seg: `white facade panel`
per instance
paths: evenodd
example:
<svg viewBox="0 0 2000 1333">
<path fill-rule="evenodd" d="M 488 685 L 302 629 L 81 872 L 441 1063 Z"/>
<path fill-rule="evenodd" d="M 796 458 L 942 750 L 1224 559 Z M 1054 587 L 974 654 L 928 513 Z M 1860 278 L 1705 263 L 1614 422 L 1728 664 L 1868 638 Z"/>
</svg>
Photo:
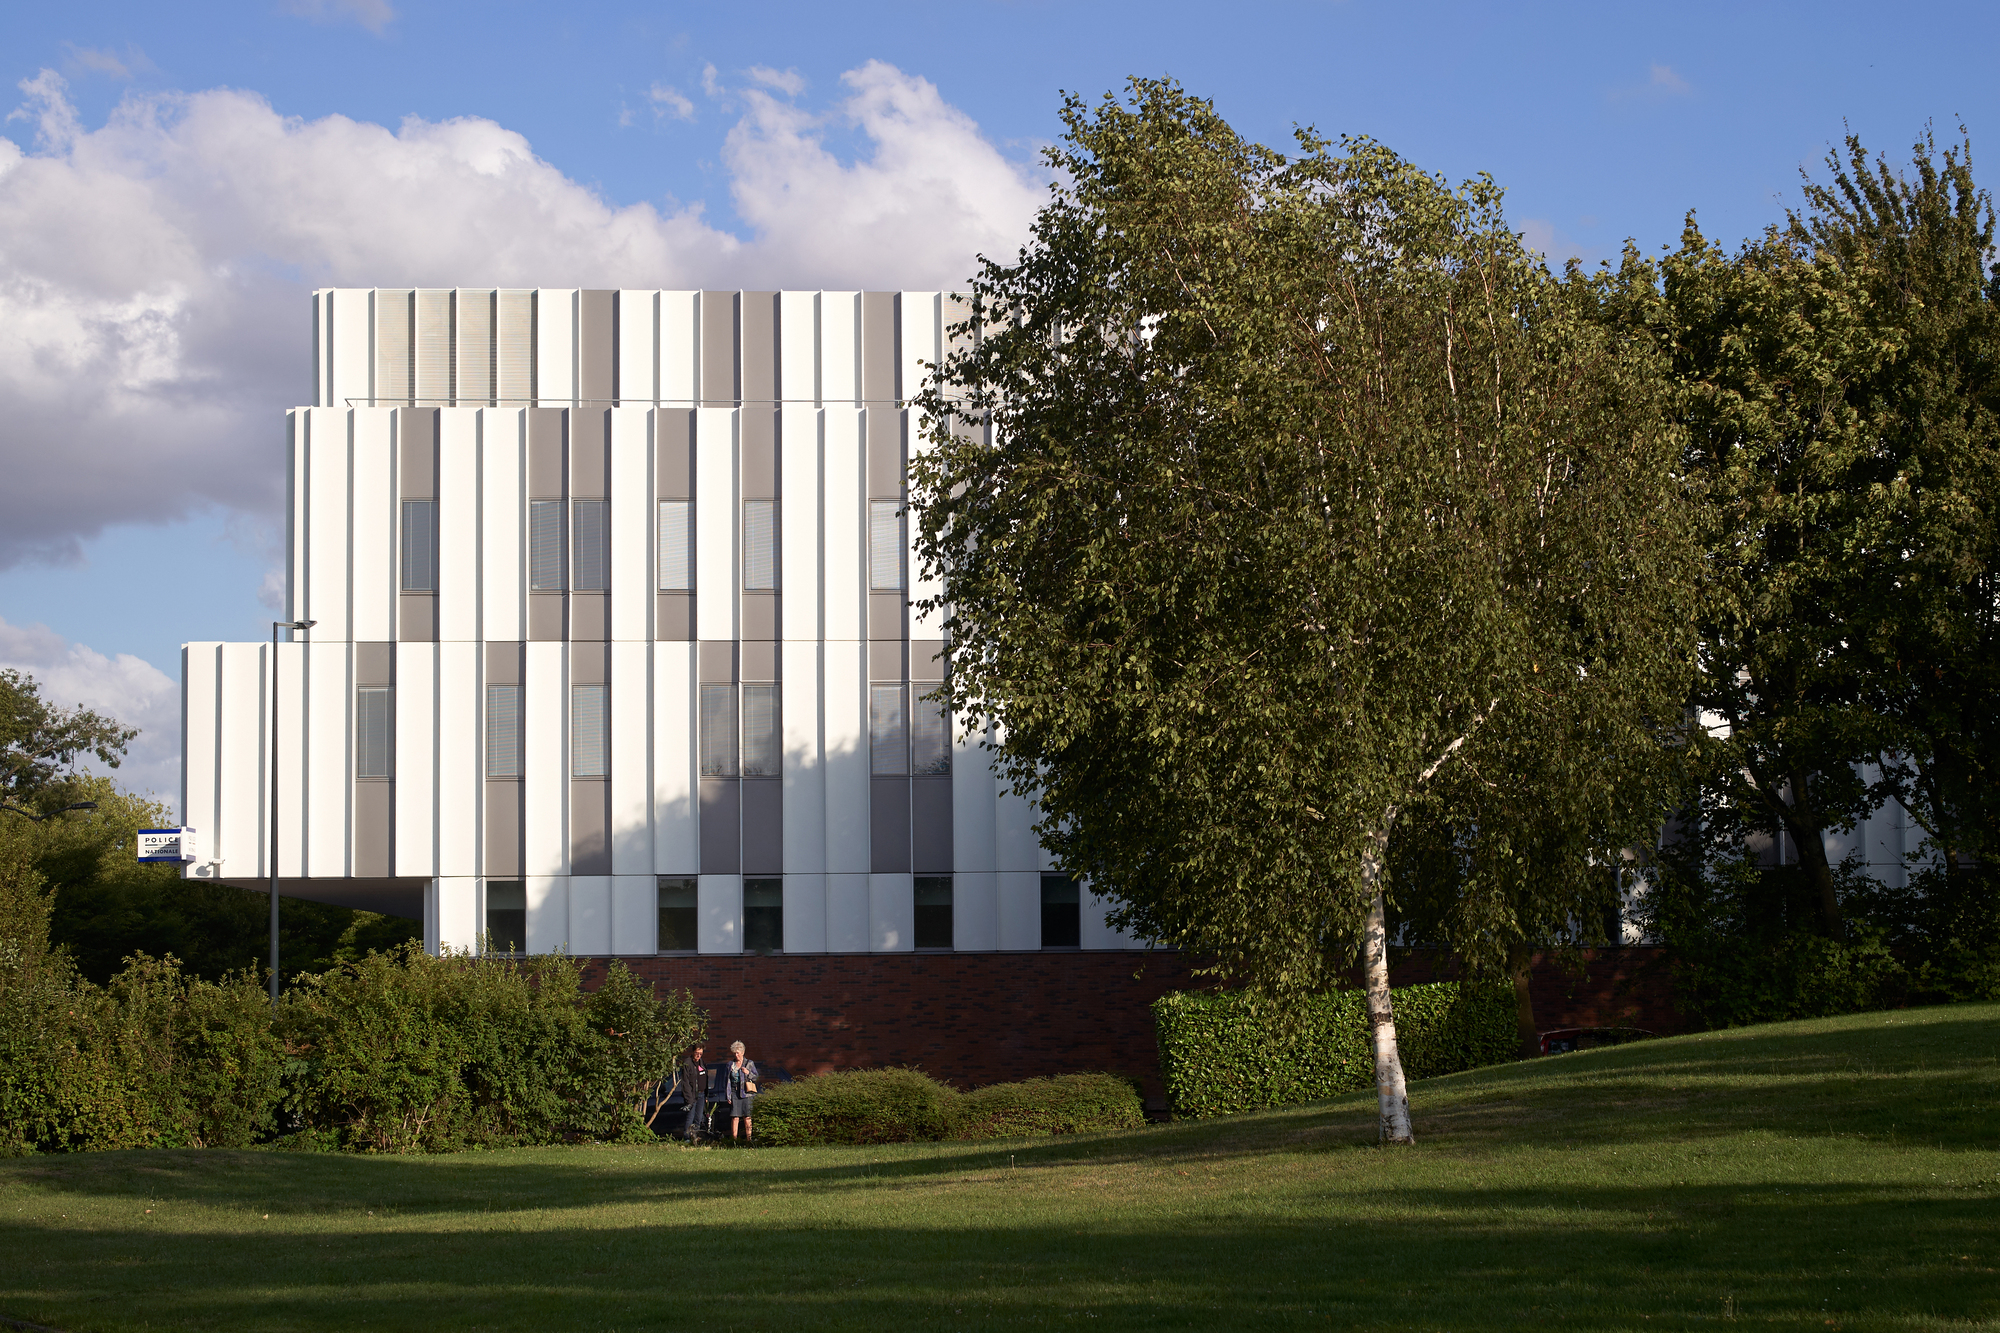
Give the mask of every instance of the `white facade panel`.
<svg viewBox="0 0 2000 1333">
<path fill-rule="evenodd" d="M 219 778 L 225 766 L 221 760 L 223 721 L 219 706 L 219 682 L 224 645 L 212 642 L 192 642 L 181 645 L 181 697 L 182 753 L 181 780 L 174 811 L 182 826 L 196 829 L 196 863 L 182 872 L 189 877 L 209 877 L 216 861 L 226 861 L 227 833 L 218 821 L 220 803 Z"/>
<path fill-rule="evenodd" d="M 796 872 L 820 873 L 826 866 L 825 814 L 826 806 L 825 768 L 820 742 L 820 648 L 816 642 L 785 641 L 780 645 L 781 659 L 779 670 L 781 695 L 783 807 L 783 864 L 788 876 Z"/>
<path fill-rule="evenodd" d="M 800 407 L 780 408 L 781 457 L 779 461 L 780 535 L 781 638 L 802 642 L 820 638 L 820 412 Z"/>
<path fill-rule="evenodd" d="M 652 754 L 654 869 L 657 874 L 693 874 L 699 867 L 695 735 L 694 644 L 663 641 L 653 649 Z"/>
<path fill-rule="evenodd" d="M 1040 878 L 1038 872 L 1001 871 L 996 876 L 999 925 L 999 949 L 1009 951 L 1040 950 Z"/>
<path fill-rule="evenodd" d="M 393 768 L 395 805 L 393 849 L 393 873 L 400 876 L 430 876 L 439 873 L 436 852 L 437 770 L 439 761 L 436 722 L 438 646 L 430 643 L 403 643 L 396 650 L 393 718 L 395 735 Z"/>
<path fill-rule="evenodd" d="M 860 321 L 861 301 L 859 292 L 822 291 L 819 295 L 820 362 L 820 399 L 827 407 L 860 402 Z"/>
<path fill-rule="evenodd" d="M 957 872 L 953 878 L 953 948 L 962 952 L 990 952 L 1000 949 L 1000 924 L 997 874 L 990 871 Z"/>
<path fill-rule="evenodd" d="M 899 298 L 899 369 L 901 392 L 905 401 L 913 399 L 928 379 L 931 367 L 939 362 L 940 296 L 938 292 L 901 292 Z"/>
<path fill-rule="evenodd" d="M 304 643 L 281 643 L 278 648 L 277 671 L 277 721 L 278 745 L 275 762 L 279 795 L 275 841 L 280 876 L 293 877 L 304 874 L 306 834 L 307 767 L 305 715 L 306 681 L 306 656 Z M 268 874 L 268 865 L 260 867 L 260 874 Z"/>
<path fill-rule="evenodd" d="M 270 697 L 266 666 L 270 653 L 268 644 L 223 644 L 213 662 L 219 673 L 207 702 L 220 727 L 203 734 L 216 736 L 211 822 L 206 826 L 189 818 L 188 823 L 197 830 L 197 846 L 222 862 L 222 874 L 269 874 L 263 855 L 264 828 L 268 819 L 269 794 L 265 751 Z"/>
<path fill-rule="evenodd" d="M 824 637 L 830 641 L 866 639 L 867 582 L 865 534 L 866 503 L 861 412 L 851 407 L 829 407 L 823 419 L 821 516 L 823 573 L 821 614 Z"/>
<path fill-rule="evenodd" d="M 611 879 L 612 935 L 610 953 L 626 956 L 650 955 L 657 952 L 657 882 L 654 876 L 648 875 L 616 875 Z"/>
<path fill-rule="evenodd" d="M 864 872 L 825 875 L 826 950 L 835 953 L 864 953 L 869 951 L 870 899 L 870 875 Z"/>
<path fill-rule="evenodd" d="M 826 868 L 829 872 L 866 873 L 871 867 L 870 798 L 870 761 L 868 746 L 866 642 L 826 642 L 823 657 L 824 683 L 822 694 L 824 750 Z"/>
<path fill-rule="evenodd" d="M 620 407 L 611 411 L 610 450 L 611 554 L 610 631 L 613 640 L 650 641 L 657 567 L 653 553 L 657 527 L 653 475 L 653 412 L 650 408 Z"/>
<path fill-rule="evenodd" d="M 456 322 L 454 345 L 454 396 L 457 404 L 466 407 L 486 406 L 494 396 L 495 291 L 491 289 L 459 289 L 454 293 Z"/>
<path fill-rule="evenodd" d="M 783 950 L 789 954 L 822 953 L 827 951 L 827 901 L 826 876 L 814 873 L 792 873 L 789 860 L 783 882 Z"/>
<path fill-rule="evenodd" d="M 575 395 L 575 311 L 576 289 L 538 289 L 536 305 L 536 388 L 538 405 L 548 407 L 569 406 Z"/>
<path fill-rule="evenodd" d="M 663 406 L 685 408 L 693 405 L 696 397 L 699 325 L 697 292 L 660 292 L 658 309 L 659 325 L 659 399 Z"/>
<path fill-rule="evenodd" d="M 317 641 L 305 644 L 308 661 L 306 692 L 308 715 L 306 719 L 306 874 L 313 876 L 343 876 L 350 873 L 352 785 L 353 686 L 351 674 L 351 647 L 348 643 Z"/>
<path fill-rule="evenodd" d="M 984 732 L 976 733 L 954 726 L 952 772 L 954 872 L 991 871 L 997 867 L 998 784 L 989 752 L 982 748 Z"/>
<path fill-rule="evenodd" d="M 610 646 L 610 697 L 612 742 L 610 752 L 610 848 L 614 875 L 641 875 L 651 873 L 654 857 L 654 841 L 651 820 L 652 797 L 647 738 L 651 735 L 650 703 L 652 680 L 649 642 L 615 641 Z"/>
<path fill-rule="evenodd" d="M 475 952 L 483 925 L 483 914 L 480 909 L 480 885 L 478 880 L 467 877 L 439 877 L 433 885 L 436 921 L 436 946 L 440 951 Z"/>
<path fill-rule="evenodd" d="M 696 412 L 695 469 L 695 587 L 696 638 L 703 640 L 735 639 L 741 582 L 737 516 L 740 508 L 737 493 L 736 448 L 737 411 L 705 408 Z"/>
<path fill-rule="evenodd" d="M 304 550 L 303 577 L 295 587 L 304 591 L 296 618 L 316 620 L 318 636 L 329 641 L 350 638 L 348 608 L 349 582 L 349 413 L 338 409 L 309 409 L 304 445 L 300 538 Z"/>
<path fill-rule="evenodd" d="M 816 293 L 803 291 L 779 292 L 779 399 L 787 405 L 795 407 L 818 406 L 818 298 Z"/>
<path fill-rule="evenodd" d="M 331 335 L 329 342 L 331 357 L 330 374 L 326 383 L 328 390 L 320 400 L 320 405 L 343 409 L 365 403 L 370 395 L 370 347 L 372 336 L 370 292 L 366 289 L 334 289 L 330 292 L 332 313 Z"/>
<path fill-rule="evenodd" d="M 449 640 L 438 645 L 436 814 L 438 874 L 448 877 L 469 877 L 481 873 L 481 832 L 484 778 L 482 644 Z"/>
<path fill-rule="evenodd" d="M 996 803 L 995 868 L 1003 872 L 1038 872 L 1042 867 L 1042 851 L 1033 830 L 1036 811 L 1033 803 L 1009 790 L 1004 778 L 996 775 L 997 798 Z"/>
<path fill-rule="evenodd" d="M 550 953 L 569 948 L 569 877 L 529 874 L 523 878 L 527 906 L 526 951 L 530 953 Z"/>
<path fill-rule="evenodd" d="M 352 619 L 350 636 L 357 641 L 385 642 L 396 639 L 400 531 L 396 471 L 397 446 L 390 434 L 390 413 L 358 411 L 353 422 L 350 491 L 352 499 L 351 519 Z M 325 637 L 319 626 L 314 627 L 316 636 Z"/>
<path fill-rule="evenodd" d="M 567 874 L 570 848 L 567 816 L 570 786 L 566 734 L 569 706 L 568 679 L 563 642 L 527 642 L 523 687 L 523 868 L 531 877 Z"/>
<path fill-rule="evenodd" d="M 712 874 L 699 876 L 697 891 L 697 930 L 698 952 L 705 954 L 737 954 L 742 952 L 741 907 L 741 875 Z"/>
<path fill-rule="evenodd" d="M 871 952 L 899 952 L 914 950 L 914 905 L 912 876 L 906 873 L 878 873 L 869 875 L 869 948 Z"/>
<path fill-rule="evenodd" d="M 613 881 L 611 876 L 579 875 L 570 878 L 568 891 L 569 925 L 568 942 L 571 952 L 584 956 L 602 956 L 613 952 Z"/>
<path fill-rule="evenodd" d="M 617 357 L 617 398 L 624 405 L 651 406 L 657 397 L 657 350 L 655 338 L 658 295 L 656 291 L 622 290 L 617 293 L 618 342 Z"/>
<path fill-rule="evenodd" d="M 518 641 L 525 638 L 525 582 L 523 540 L 525 504 L 525 412 L 520 408 L 482 410 L 479 459 L 480 525 L 478 548 L 481 620 L 478 637 L 491 641 Z"/>
<path fill-rule="evenodd" d="M 479 492 L 480 412 L 470 408 L 443 409 L 439 426 L 437 638 L 441 641 L 465 641 L 479 638 Z"/>
</svg>

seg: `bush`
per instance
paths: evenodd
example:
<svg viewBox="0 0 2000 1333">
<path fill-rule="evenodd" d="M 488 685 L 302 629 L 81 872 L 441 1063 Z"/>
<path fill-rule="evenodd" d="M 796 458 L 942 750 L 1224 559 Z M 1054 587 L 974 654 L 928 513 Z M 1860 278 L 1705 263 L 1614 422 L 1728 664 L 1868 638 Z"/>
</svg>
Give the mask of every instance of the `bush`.
<svg viewBox="0 0 2000 1333">
<path fill-rule="evenodd" d="M 948 1137 L 953 1125 L 953 1103 L 961 1094 L 915 1069 L 875 1069 L 827 1073 L 773 1086 L 757 1098 L 754 1108 L 756 1138 L 775 1147 L 811 1144 L 863 1144 L 939 1140 Z"/>
<path fill-rule="evenodd" d="M 1285 1016 L 1241 992 L 1172 992 L 1154 1002 L 1163 1080 L 1175 1115 L 1202 1118 L 1318 1100 L 1373 1086 L 1373 1062 L 1363 993 L 1346 990 L 1315 997 Z M 1420 1078 L 1505 1062 L 1513 1058 L 1518 1044 L 1514 1002 L 1507 984 L 1432 983 L 1393 991 L 1399 1050 L 1406 1076 Z"/>
<path fill-rule="evenodd" d="M 973 1139 L 1110 1131 L 1140 1127 L 1146 1121 L 1139 1089 L 1128 1079 L 1107 1073 L 1076 1073 L 987 1086 L 962 1095 L 954 1109 L 954 1138 Z"/>
</svg>

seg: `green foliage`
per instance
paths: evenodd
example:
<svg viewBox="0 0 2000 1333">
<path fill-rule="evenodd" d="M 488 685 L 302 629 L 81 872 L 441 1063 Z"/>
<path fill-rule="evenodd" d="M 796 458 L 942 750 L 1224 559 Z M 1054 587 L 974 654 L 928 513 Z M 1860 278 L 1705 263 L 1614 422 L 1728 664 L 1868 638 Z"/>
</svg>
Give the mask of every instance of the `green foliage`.
<svg viewBox="0 0 2000 1333">
<path fill-rule="evenodd" d="M 690 993 L 660 999 L 621 963 L 614 963 L 586 1006 L 587 1021 L 593 1030 L 604 1035 L 607 1045 L 603 1066 L 616 1100 L 632 1108 L 631 1131 L 640 1131 L 644 1104 L 667 1070 L 673 1069 L 679 1053 L 704 1040 L 707 1029 L 706 1014 L 695 1005 Z"/>
<path fill-rule="evenodd" d="M 1308 997 L 1284 1012 L 1246 992 L 1171 992 L 1154 1003 L 1163 1078 L 1175 1115 L 1200 1118 L 1320 1100 L 1373 1085 L 1373 1066 L 1364 995 L 1350 990 Z M 1403 1069 L 1412 1077 L 1427 1077 L 1505 1062 L 1515 1057 L 1516 1035 L 1513 996 L 1504 984 L 1471 985 L 1445 982 L 1403 988 L 1392 992 Z"/>
<path fill-rule="evenodd" d="M 914 1069 L 839 1071 L 774 1085 L 758 1098 L 755 1109 L 757 1139 L 766 1145 L 862 1144 L 1069 1134 L 1132 1128 L 1144 1123 L 1143 1104 L 1132 1080 L 1105 1073 L 1079 1073 L 992 1085 L 965 1094 Z"/>
<path fill-rule="evenodd" d="M 136 731 L 86 709 L 64 709 L 47 703 L 34 676 L 11 668 L 0 669 L 0 798 L 43 813 L 87 797 L 72 793 L 68 783 L 78 775 L 77 762 L 92 755 L 109 767 L 117 767 Z"/>
</svg>

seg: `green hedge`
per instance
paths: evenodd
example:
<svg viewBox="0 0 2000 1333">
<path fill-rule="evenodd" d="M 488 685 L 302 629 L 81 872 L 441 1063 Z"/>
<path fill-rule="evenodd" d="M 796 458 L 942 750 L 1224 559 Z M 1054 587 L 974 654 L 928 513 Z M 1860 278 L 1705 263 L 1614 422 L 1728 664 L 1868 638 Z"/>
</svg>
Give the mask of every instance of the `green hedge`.
<svg viewBox="0 0 2000 1333">
<path fill-rule="evenodd" d="M 1145 1122 L 1138 1091 L 1130 1081 L 1111 1074 L 1079 1073 L 989 1086 L 964 1094 L 914 1069 L 878 1069 L 836 1072 L 776 1085 L 758 1097 L 755 1109 L 756 1138 L 767 1145 L 854 1144 L 971 1139 L 1086 1132 L 1130 1128 Z"/>
<path fill-rule="evenodd" d="M 1172 992 L 1154 1003 L 1163 1081 L 1176 1116 L 1203 1118 L 1323 1099 L 1373 1086 L 1373 1068 L 1364 996 L 1354 990 L 1313 997 L 1286 1023 L 1241 992 Z M 1505 1062 L 1513 1057 L 1519 1042 L 1513 997 L 1505 982 L 1488 984 L 1435 983 L 1393 991 L 1399 1050 L 1407 1078 L 1420 1078 Z"/>
</svg>

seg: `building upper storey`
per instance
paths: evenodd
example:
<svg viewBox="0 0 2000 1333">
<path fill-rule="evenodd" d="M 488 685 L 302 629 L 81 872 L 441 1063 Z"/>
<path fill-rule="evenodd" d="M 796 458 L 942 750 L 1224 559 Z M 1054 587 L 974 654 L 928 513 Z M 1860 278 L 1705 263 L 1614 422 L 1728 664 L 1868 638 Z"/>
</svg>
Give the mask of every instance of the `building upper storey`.
<svg viewBox="0 0 2000 1333">
<path fill-rule="evenodd" d="M 314 292 L 312 400 L 314 407 L 508 407 L 824 405 L 903 405 L 946 351 L 949 326 L 961 319 L 962 297 L 936 292 L 331 288 Z"/>
</svg>

